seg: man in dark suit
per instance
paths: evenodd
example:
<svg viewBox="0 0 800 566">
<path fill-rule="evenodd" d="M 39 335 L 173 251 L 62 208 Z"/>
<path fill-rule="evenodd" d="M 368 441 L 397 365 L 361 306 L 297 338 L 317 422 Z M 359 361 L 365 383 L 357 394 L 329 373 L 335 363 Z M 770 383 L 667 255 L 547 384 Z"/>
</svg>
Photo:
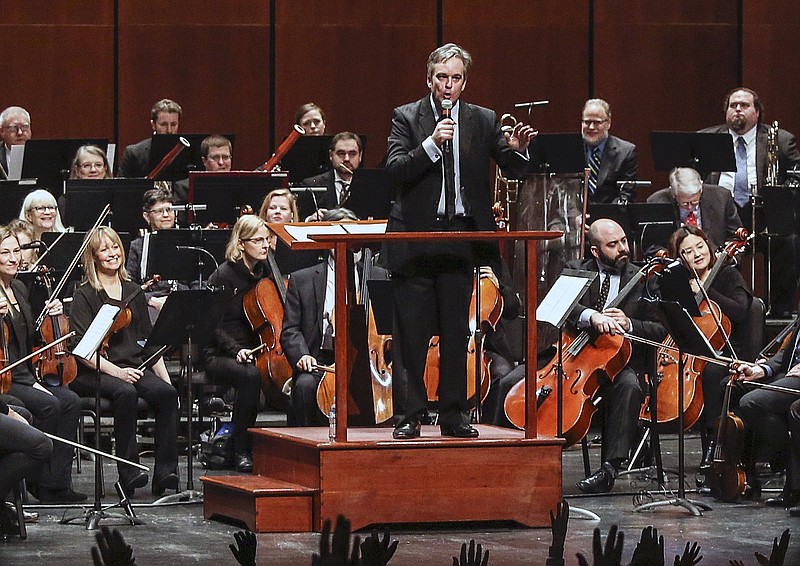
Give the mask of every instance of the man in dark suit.
<svg viewBox="0 0 800 566">
<path fill-rule="evenodd" d="M 698 172 L 691 168 L 674 168 L 669 175 L 670 187 L 655 192 L 647 199 L 647 203 L 664 203 L 673 205 L 680 220 L 681 226 L 692 225 L 699 227 L 704 231 L 713 245 L 717 247 L 734 238 L 736 230 L 742 226 L 735 204 L 729 191 L 716 185 L 703 184 Z M 668 242 L 663 242 L 664 248 Z"/>
<path fill-rule="evenodd" d="M 151 138 L 149 137 L 139 142 L 128 146 L 124 150 L 118 176 L 132 178 L 145 177 L 151 172 L 150 160 Z M 151 110 L 151 127 L 154 134 L 178 134 L 180 119 L 182 115 L 182 107 L 177 103 L 168 99 L 162 99 L 154 104 Z"/>
<path fill-rule="evenodd" d="M 460 101 L 472 59 L 465 50 L 452 43 L 435 49 L 428 58 L 427 79 L 430 95 L 394 110 L 386 160 L 387 168 L 398 186 L 387 226 L 387 232 L 495 230 L 489 174 L 490 157 L 516 175 L 521 175 L 527 167 L 526 149 L 535 134 L 530 126 L 518 123 L 512 132 L 504 135 L 493 111 Z M 470 426 L 466 390 L 466 351 L 468 332 L 468 310 L 472 289 L 472 275 L 476 260 L 472 244 L 428 241 L 423 243 L 400 243 L 387 246 L 387 264 L 392 273 L 394 299 L 393 384 L 396 425 L 393 436 L 400 439 L 410 439 L 420 435 L 420 419 L 427 411 L 427 397 L 423 377 L 429 338 L 438 332 L 440 340 L 439 424 L 443 435 L 475 438 L 479 432 Z M 447 116 L 443 112 L 443 101 L 452 107 Z"/>
<path fill-rule="evenodd" d="M 601 99 L 590 99 L 585 104 L 582 112 L 581 131 L 584 142 L 584 155 L 587 166 L 590 170 L 589 187 L 589 201 L 597 203 L 628 202 L 634 200 L 636 187 L 633 183 L 619 187 L 616 181 L 635 181 L 637 177 L 637 157 L 635 145 L 608 133 L 611 126 L 611 116 L 609 103 Z"/>
<path fill-rule="evenodd" d="M 647 305 L 641 299 L 644 284 L 640 280 L 624 298 L 616 297 L 637 274 L 638 269 L 628 261 L 629 249 L 624 230 L 611 219 L 598 219 L 591 224 L 588 234 L 592 259 L 569 262 L 566 267 L 600 273 L 568 318 L 569 324 L 576 330 L 586 329 L 595 334 L 618 334 L 627 333 L 660 342 L 666 333 L 662 325 L 653 321 Z M 600 469 L 576 485 L 585 493 L 604 493 L 612 489 L 618 471 L 628 456 L 634 441 L 640 410 L 645 397 L 638 380 L 646 368 L 645 347 L 633 343 L 631 357 L 626 367 L 610 380 L 602 375 L 600 379 L 600 388 L 596 396 L 601 397 L 605 416 L 603 429 L 602 464 Z M 617 306 L 608 307 L 614 299 L 621 300 Z"/>
<path fill-rule="evenodd" d="M 326 187 L 326 193 L 317 199 L 318 210 L 312 213 L 308 208 L 308 202 L 304 202 L 301 215 L 307 222 L 321 219 L 328 210 L 344 205 L 348 197 L 354 171 L 360 167 L 363 151 L 362 139 L 355 133 L 344 131 L 336 134 L 331 140 L 329 147 L 329 157 L 332 169 L 318 175 L 303 180 L 300 186 Z"/>
<path fill-rule="evenodd" d="M 0 137 L 3 141 L 0 145 L 0 179 L 7 179 L 9 170 L 10 148 L 13 145 L 23 145 L 32 137 L 30 114 L 23 108 L 16 106 L 12 106 L 5 109 L 0 115 Z"/>
</svg>

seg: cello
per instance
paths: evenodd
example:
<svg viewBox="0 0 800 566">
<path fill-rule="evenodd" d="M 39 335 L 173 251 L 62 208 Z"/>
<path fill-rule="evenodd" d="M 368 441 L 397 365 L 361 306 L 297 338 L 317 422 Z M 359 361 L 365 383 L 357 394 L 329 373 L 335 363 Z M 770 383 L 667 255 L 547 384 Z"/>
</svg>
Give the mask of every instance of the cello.
<svg viewBox="0 0 800 566">
<path fill-rule="evenodd" d="M 723 267 L 739 253 L 748 242 L 748 235 L 746 230 L 742 228 L 737 233 L 737 239 L 729 242 L 717 256 L 714 264 L 702 285 L 703 289 L 695 297 L 701 315 L 693 317 L 695 323 L 716 350 L 721 350 L 728 342 L 732 326 L 730 321 L 715 302 L 708 299 L 706 293 Z M 667 336 L 657 352 L 657 370 L 655 379 L 658 388 L 657 403 L 657 424 L 667 431 L 673 430 L 677 425 L 680 407 L 678 397 L 678 361 L 674 352 L 675 343 L 671 336 Z M 704 400 L 701 376 L 707 361 L 696 356 L 687 355 L 684 366 L 684 395 L 683 399 L 684 429 L 687 430 L 699 420 L 704 406 Z M 641 410 L 639 418 L 650 421 L 650 403 L 645 402 Z"/>
<path fill-rule="evenodd" d="M 588 432 L 593 414 L 596 408 L 592 400 L 599 386 L 599 375 L 602 371 L 611 381 L 628 364 L 632 351 L 631 342 L 620 335 L 602 334 L 592 340 L 588 329 L 577 332 L 567 330 L 562 340 L 563 358 L 563 398 L 560 436 L 564 438 L 567 446 L 577 443 Z M 559 377 L 558 356 L 556 356 L 537 373 L 537 417 L 539 434 L 546 436 L 559 436 L 559 424 L 557 391 Z M 504 408 L 509 421 L 520 429 L 524 428 L 525 418 L 525 379 L 514 385 L 506 396 Z M 654 268 L 653 264 L 647 264 L 637 271 L 611 302 L 605 308 L 617 307 L 623 303 L 641 280 Z"/>
</svg>

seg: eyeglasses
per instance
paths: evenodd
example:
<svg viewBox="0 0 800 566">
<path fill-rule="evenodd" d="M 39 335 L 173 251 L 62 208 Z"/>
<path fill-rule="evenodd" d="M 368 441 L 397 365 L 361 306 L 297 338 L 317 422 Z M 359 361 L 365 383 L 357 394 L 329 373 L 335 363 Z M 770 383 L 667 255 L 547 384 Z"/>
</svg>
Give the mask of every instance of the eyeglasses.
<svg viewBox="0 0 800 566">
<path fill-rule="evenodd" d="M 209 155 L 206 159 L 210 161 L 225 162 L 232 160 L 232 156 L 227 154 L 219 154 L 217 155 Z"/>
<path fill-rule="evenodd" d="M 592 126 L 598 127 L 604 123 L 609 121 L 607 119 L 600 120 L 596 119 L 582 119 L 582 124 L 588 127 L 594 125 Z"/>
<path fill-rule="evenodd" d="M 30 124 L 26 123 L 20 124 L 10 124 L 3 126 L 4 129 L 8 129 L 14 131 L 21 132 L 25 133 L 31 130 Z"/>
<path fill-rule="evenodd" d="M 35 206 L 30 209 L 33 210 L 37 212 L 38 213 L 51 212 L 55 212 L 58 208 L 57 206 L 53 205 L 44 205 L 40 206 Z"/>
<path fill-rule="evenodd" d="M 262 237 L 256 237 L 258 238 L 241 239 L 242 242 L 249 242 L 254 244 L 257 246 L 262 246 L 267 242 L 268 238 Z"/>
<path fill-rule="evenodd" d="M 176 211 L 170 206 L 166 207 L 160 208 L 154 208 L 149 210 L 148 213 L 158 215 L 171 215 Z"/>
<path fill-rule="evenodd" d="M 92 168 L 100 170 L 105 168 L 105 164 L 102 162 L 90 162 L 88 163 L 84 163 L 80 165 L 80 168 L 85 171 L 91 170 Z"/>
</svg>

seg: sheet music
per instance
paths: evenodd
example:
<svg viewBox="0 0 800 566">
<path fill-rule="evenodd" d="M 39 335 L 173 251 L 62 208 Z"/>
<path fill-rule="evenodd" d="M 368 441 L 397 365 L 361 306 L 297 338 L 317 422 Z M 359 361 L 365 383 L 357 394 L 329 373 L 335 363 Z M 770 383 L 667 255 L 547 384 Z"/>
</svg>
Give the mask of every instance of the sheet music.
<svg viewBox="0 0 800 566">
<path fill-rule="evenodd" d="M 562 274 L 549 291 L 537 309 L 536 314 L 537 321 L 542 322 L 547 322 L 557 327 L 566 316 L 576 298 L 581 295 L 584 288 L 587 284 L 587 279 L 583 277 L 571 276 Z"/>
<path fill-rule="evenodd" d="M 76 356 L 91 362 L 94 355 L 100 346 L 103 340 L 121 309 L 117 306 L 108 304 L 104 304 L 100 309 L 81 340 L 71 353 Z"/>
<path fill-rule="evenodd" d="M 341 224 L 323 225 L 311 225 L 301 226 L 286 224 L 285 228 L 288 234 L 295 240 L 301 242 L 309 242 L 314 241 L 309 236 L 309 234 L 326 234 L 343 235 L 347 233 Z"/>
<path fill-rule="evenodd" d="M 25 145 L 13 145 L 10 147 L 8 179 L 13 180 L 19 180 L 21 177 Z"/>
<path fill-rule="evenodd" d="M 383 234 L 386 232 L 387 224 L 385 221 L 380 223 L 356 224 L 344 224 L 344 229 L 351 234 Z"/>
<path fill-rule="evenodd" d="M 110 169 L 110 173 L 111 173 L 113 177 L 114 171 L 115 158 L 116 144 L 110 142 L 107 146 L 106 156 L 109 164 Z"/>
</svg>

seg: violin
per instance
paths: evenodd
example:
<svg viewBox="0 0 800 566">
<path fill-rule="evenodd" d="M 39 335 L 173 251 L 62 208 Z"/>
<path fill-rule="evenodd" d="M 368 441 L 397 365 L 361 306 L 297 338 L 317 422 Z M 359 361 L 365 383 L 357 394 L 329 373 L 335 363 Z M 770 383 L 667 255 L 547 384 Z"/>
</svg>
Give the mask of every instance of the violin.
<svg viewBox="0 0 800 566">
<path fill-rule="evenodd" d="M 480 292 L 480 320 L 476 314 L 476 292 L 474 284 L 470 306 L 470 335 L 467 346 L 467 397 L 470 402 L 474 400 L 476 385 L 476 359 L 480 361 L 480 389 L 481 401 L 485 400 L 489 390 L 490 382 L 489 368 L 491 360 L 483 350 L 481 341 L 481 352 L 476 351 L 477 333 L 478 329 L 495 329 L 503 311 L 503 299 L 498 287 L 488 274 L 481 273 L 479 278 Z M 433 336 L 430 341 L 427 356 L 424 378 L 429 402 L 438 400 L 439 372 L 439 336 Z"/>
<path fill-rule="evenodd" d="M 161 281 L 161 275 L 155 275 L 145 282 L 123 301 L 124 306 L 117 315 L 103 340 L 99 349 L 100 355 L 107 358 L 107 352 L 111 338 L 117 333 L 129 326 L 133 318 L 133 314 L 129 304 L 140 294 L 148 290 L 155 284 Z"/>
<path fill-rule="evenodd" d="M 0 369 L 7 367 L 10 363 L 9 348 L 10 330 L 7 319 L 3 316 L 0 320 Z M 11 371 L 7 371 L 0 374 L 0 394 L 7 394 L 12 384 L 12 375 Z"/>
<path fill-rule="evenodd" d="M 631 343 L 621 335 L 601 334 L 592 340 L 588 329 L 577 332 L 567 329 L 564 333 L 562 344 L 563 353 L 562 412 L 559 420 L 557 393 L 559 377 L 557 354 L 537 374 L 537 425 L 540 436 L 564 437 L 567 446 L 577 443 L 588 432 L 593 414 L 597 410 L 592 400 L 599 386 L 599 373 L 604 373 L 611 381 L 628 364 L 632 351 Z M 524 428 L 526 407 L 525 398 L 525 379 L 511 387 L 504 402 L 504 410 L 509 420 L 520 429 Z M 640 281 L 660 265 L 652 263 L 644 266 L 633 276 L 605 308 L 618 307 L 632 292 Z"/>
<path fill-rule="evenodd" d="M 67 385 L 73 381 L 77 375 L 77 362 L 64 344 L 59 344 L 46 350 L 39 356 L 32 359 L 35 370 L 35 374 L 38 380 L 54 387 Z M 52 343 L 68 333 L 71 329 L 67 318 L 63 313 L 58 315 L 47 315 L 38 329 L 43 343 Z M 48 296 L 52 296 L 52 283 L 49 270 L 46 266 L 39 265 L 37 269 L 37 281 L 45 286 Z"/>
<path fill-rule="evenodd" d="M 672 431 L 677 427 L 680 404 L 678 398 L 678 360 L 674 349 L 675 343 L 671 336 L 667 336 L 657 352 L 658 367 L 655 377 L 658 389 L 657 408 L 658 425 L 667 431 Z M 684 394 L 683 399 L 684 427 L 686 431 L 700 419 L 704 405 L 704 398 L 701 377 L 707 360 L 687 354 L 684 366 Z M 716 350 L 721 350 L 726 345 L 732 326 L 730 321 L 717 304 L 706 297 L 702 291 L 695 298 L 701 314 L 692 318 L 695 323 Z M 744 228 L 737 232 L 737 239 L 728 243 L 719 254 L 703 285 L 705 292 L 711 287 L 721 269 L 741 251 L 748 241 L 748 234 Z M 650 403 L 644 403 L 639 418 L 650 421 Z"/>
<path fill-rule="evenodd" d="M 268 390 L 274 387 L 288 395 L 291 385 L 293 370 L 282 350 L 280 340 L 286 294 L 286 283 L 275 261 L 273 253 L 270 249 L 267 256 L 273 278 L 263 278 L 243 296 L 243 305 L 245 314 L 254 332 L 259 336 L 261 348 L 253 359 L 261 377 L 262 389 L 266 395 Z"/>
</svg>

